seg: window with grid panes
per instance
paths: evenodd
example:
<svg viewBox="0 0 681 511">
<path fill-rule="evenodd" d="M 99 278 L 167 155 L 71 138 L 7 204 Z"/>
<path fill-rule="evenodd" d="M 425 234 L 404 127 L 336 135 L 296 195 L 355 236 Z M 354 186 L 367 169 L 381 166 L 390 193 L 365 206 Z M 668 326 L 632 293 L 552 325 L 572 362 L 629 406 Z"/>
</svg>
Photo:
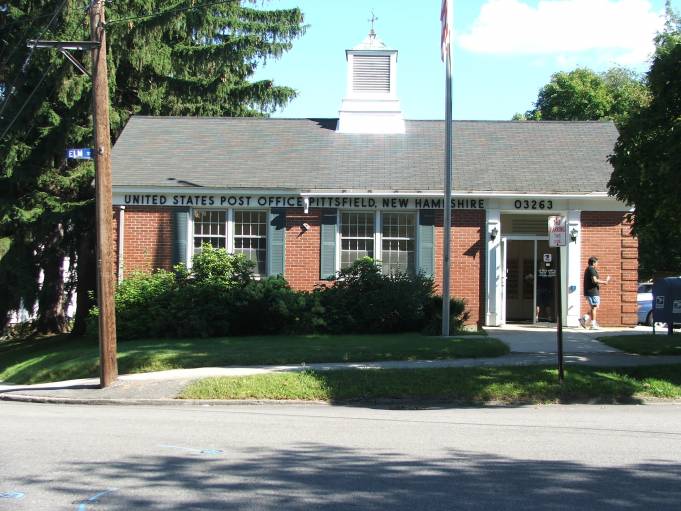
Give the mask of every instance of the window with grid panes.
<svg viewBox="0 0 681 511">
<path fill-rule="evenodd" d="M 194 210 L 194 253 L 197 254 L 201 252 L 201 246 L 205 243 L 212 245 L 215 248 L 227 248 L 227 220 L 225 211 Z"/>
<path fill-rule="evenodd" d="M 382 218 L 382 269 L 384 273 L 411 273 L 415 272 L 416 264 L 416 215 L 412 213 L 383 213 Z"/>
<path fill-rule="evenodd" d="M 374 257 L 374 214 L 362 212 L 342 212 L 340 222 L 341 250 L 341 269 L 347 268 L 355 261 L 363 257 Z"/>
<path fill-rule="evenodd" d="M 234 252 L 243 254 L 249 259 L 255 263 L 254 272 L 259 275 L 266 275 L 267 227 L 267 214 L 263 211 L 238 210 L 234 212 Z"/>
</svg>

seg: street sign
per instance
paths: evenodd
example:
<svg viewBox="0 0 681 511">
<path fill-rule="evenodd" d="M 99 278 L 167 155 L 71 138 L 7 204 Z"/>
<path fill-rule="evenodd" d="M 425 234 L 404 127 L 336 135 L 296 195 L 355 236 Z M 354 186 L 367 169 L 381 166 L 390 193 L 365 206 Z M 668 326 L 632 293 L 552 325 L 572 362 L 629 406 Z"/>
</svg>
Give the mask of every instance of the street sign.
<svg viewBox="0 0 681 511">
<path fill-rule="evenodd" d="M 549 247 L 559 247 L 567 245 L 567 224 L 566 217 L 560 216 L 550 216 L 548 220 Z"/>
<path fill-rule="evenodd" d="M 89 148 L 69 148 L 66 152 L 67 158 L 72 159 L 92 159 L 92 150 Z"/>
</svg>

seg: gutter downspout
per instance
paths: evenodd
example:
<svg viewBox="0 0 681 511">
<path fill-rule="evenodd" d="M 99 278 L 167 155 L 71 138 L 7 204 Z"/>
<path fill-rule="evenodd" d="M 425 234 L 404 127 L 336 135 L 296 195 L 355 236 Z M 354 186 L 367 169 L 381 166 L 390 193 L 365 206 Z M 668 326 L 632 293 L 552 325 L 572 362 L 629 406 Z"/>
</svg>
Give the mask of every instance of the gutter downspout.
<svg viewBox="0 0 681 511">
<path fill-rule="evenodd" d="M 124 218 L 125 206 L 118 206 L 118 251 L 117 280 L 119 284 L 123 280 L 124 258 L 124 233 L 125 225 Z"/>
</svg>

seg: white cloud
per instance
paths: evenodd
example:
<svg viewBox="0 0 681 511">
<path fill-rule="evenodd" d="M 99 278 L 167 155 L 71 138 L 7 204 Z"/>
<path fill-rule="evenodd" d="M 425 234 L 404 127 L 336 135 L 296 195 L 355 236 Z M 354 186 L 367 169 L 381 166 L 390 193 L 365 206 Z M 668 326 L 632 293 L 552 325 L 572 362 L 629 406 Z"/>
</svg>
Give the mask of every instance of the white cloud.
<svg viewBox="0 0 681 511">
<path fill-rule="evenodd" d="M 460 46 L 474 53 L 515 55 L 554 55 L 567 60 L 571 55 L 595 52 L 595 59 L 630 65 L 645 62 L 653 52 L 653 37 L 662 28 L 664 21 L 663 12 L 655 12 L 649 0 L 541 0 L 534 6 L 519 0 L 487 0 L 471 28 L 457 37 Z"/>
</svg>

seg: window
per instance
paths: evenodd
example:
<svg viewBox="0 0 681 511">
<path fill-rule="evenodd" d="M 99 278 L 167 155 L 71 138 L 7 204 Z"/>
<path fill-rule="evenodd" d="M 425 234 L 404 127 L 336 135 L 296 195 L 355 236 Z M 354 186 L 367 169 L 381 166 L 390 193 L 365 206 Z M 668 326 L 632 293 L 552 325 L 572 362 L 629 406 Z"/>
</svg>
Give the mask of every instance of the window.
<svg viewBox="0 0 681 511">
<path fill-rule="evenodd" d="M 194 215 L 194 254 L 199 253 L 203 244 L 207 243 L 211 245 L 215 248 L 227 248 L 226 219 L 226 211 L 195 210 Z"/>
<path fill-rule="evenodd" d="M 253 211 L 243 210 L 234 212 L 234 253 L 240 253 L 245 255 L 249 259 L 255 263 L 255 267 L 254 272 L 259 275 L 266 275 L 267 225 L 267 216 L 265 211 Z"/>
<path fill-rule="evenodd" d="M 345 212 L 341 214 L 340 236 L 341 238 L 341 269 L 348 268 L 355 261 L 363 257 L 369 257 L 374 258 L 374 214 L 361 212 Z"/>
<path fill-rule="evenodd" d="M 384 273 L 414 273 L 416 266 L 416 219 L 414 214 L 408 213 L 383 213 L 382 218 L 382 268 Z"/>
<path fill-rule="evenodd" d="M 200 253 L 201 247 L 205 242 L 216 248 L 222 248 L 234 253 L 242 254 L 255 263 L 254 274 L 261 275 L 266 275 L 267 239 L 267 213 L 263 211 L 233 210 L 233 222 L 227 211 L 209 210 L 194 210 L 194 233 L 193 238 L 194 254 Z"/>
</svg>

